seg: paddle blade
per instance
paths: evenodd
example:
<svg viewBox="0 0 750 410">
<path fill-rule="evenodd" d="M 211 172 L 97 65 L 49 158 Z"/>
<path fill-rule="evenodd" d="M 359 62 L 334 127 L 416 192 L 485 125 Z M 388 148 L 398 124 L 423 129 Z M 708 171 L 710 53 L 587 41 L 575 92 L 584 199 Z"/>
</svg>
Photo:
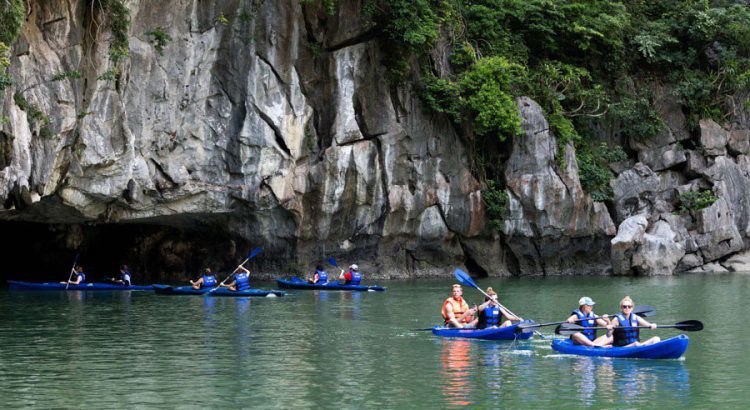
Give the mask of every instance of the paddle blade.
<svg viewBox="0 0 750 410">
<path fill-rule="evenodd" d="M 251 259 L 259 254 L 262 250 L 262 248 L 258 247 L 256 248 L 254 248 L 248 256 L 247 259 Z"/>
<path fill-rule="evenodd" d="M 338 267 L 336 260 L 333 258 L 329 258 L 328 260 L 329 264 L 330 264 L 335 267 Z"/>
<path fill-rule="evenodd" d="M 564 323 L 556 327 L 555 332 L 556 334 L 561 335 L 568 336 L 580 332 L 586 328 L 575 324 L 568 323 Z"/>
<path fill-rule="evenodd" d="M 674 325 L 674 327 L 685 331 L 699 331 L 703 329 L 703 323 L 697 320 L 690 320 L 686 321 L 680 322 Z"/>
<path fill-rule="evenodd" d="M 656 315 L 656 308 L 652 306 L 635 306 L 632 313 L 634 313 L 642 317 L 651 317 L 655 315 Z"/>
<path fill-rule="evenodd" d="M 518 325 L 514 331 L 516 334 L 527 333 L 531 333 L 537 330 L 541 327 L 539 324 L 533 323 L 522 323 Z"/>
<path fill-rule="evenodd" d="M 476 284 L 467 273 L 460 269 L 455 269 L 454 274 L 457 280 L 462 284 L 476 288 L 479 288 Z"/>
</svg>

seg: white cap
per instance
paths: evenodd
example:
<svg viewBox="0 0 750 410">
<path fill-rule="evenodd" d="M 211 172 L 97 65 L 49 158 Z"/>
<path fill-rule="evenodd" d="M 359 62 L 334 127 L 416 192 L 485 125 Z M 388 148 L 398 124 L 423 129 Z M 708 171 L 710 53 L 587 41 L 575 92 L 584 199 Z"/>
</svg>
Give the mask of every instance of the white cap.
<svg viewBox="0 0 750 410">
<path fill-rule="evenodd" d="M 589 297 L 585 296 L 579 299 L 579 306 L 588 305 L 586 306 L 591 306 L 595 305 L 595 302 Z"/>
<path fill-rule="evenodd" d="M 351 266 L 350 264 L 350 269 L 357 271 L 358 269 L 358 265 L 354 264 L 352 264 Z"/>
</svg>

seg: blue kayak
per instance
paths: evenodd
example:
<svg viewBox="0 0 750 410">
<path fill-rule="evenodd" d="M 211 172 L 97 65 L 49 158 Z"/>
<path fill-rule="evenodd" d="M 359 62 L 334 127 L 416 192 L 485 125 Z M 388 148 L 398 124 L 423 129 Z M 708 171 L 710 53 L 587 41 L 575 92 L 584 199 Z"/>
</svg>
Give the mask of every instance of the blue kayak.
<svg viewBox="0 0 750 410">
<path fill-rule="evenodd" d="M 210 293 L 212 288 L 193 289 L 191 286 L 182 286 L 176 287 L 165 285 L 154 284 L 152 287 L 156 294 L 161 295 L 204 295 L 210 292 L 209 296 L 236 297 L 250 297 L 285 296 L 287 292 L 276 290 L 254 289 L 250 289 L 242 291 L 233 291 L 226 288 L 219 288 Z"/>
<path fill-rule="evenodd" d="M 386 287 L 378 286 L 348 285 L 337 281 L 333 281 L 321 284 L 315 284 L 304 281 L 297 277 L 293 277 L 289 280 L 281 279 L 275 279 L 280 288 L 293 289 L 300 289 L 337 290 L 360 291 L 385 291 Z"/>
<path fill-rule="evenodd" d="M 84 282 L 83 284 L 75 285 L 68 285 L 66 290 L 66 285 L 58 282 L 48 282 L 42 283 L 8 280 L 10 290 L 39 290 L 37 291 L 52 290 L 57 291 L 61 290 L 65 291 L 78 290 L 95 291 L 99 290 L 112 291 L 137 290 L 152 290 L 151 286 L 140 286 L 136 285 L 128 286 L 118 284 L 108 283 Z"/>
<path fill-rule="evenodd" d="M 432 333 L 437 336 L 455 338 L 466 338 L 488 340 L 526 340 L 532 337 L 533 333 L 515 333 L 515 329 L 522 323 L 535 323 L 532 321 L 527 320 L 522 322 L 505 327 L 499 328 L 473 329 L 468 329 L 448 328 L 440 326 L 436 326 L 432 329 Z"/>
<path fill-rule="evenodd" d="M 589 347 L 573 344 L 571 339 L 557 340 L 552 341 L 552 348 L 559 353 L 598 357 L 632 358 L 647 359 L 675 359 L 679 358 L 684 354 L 688 347 L 689 339 L 686 335 L 679 335 L 648 346 L 599 348 Z"/>
</svg>

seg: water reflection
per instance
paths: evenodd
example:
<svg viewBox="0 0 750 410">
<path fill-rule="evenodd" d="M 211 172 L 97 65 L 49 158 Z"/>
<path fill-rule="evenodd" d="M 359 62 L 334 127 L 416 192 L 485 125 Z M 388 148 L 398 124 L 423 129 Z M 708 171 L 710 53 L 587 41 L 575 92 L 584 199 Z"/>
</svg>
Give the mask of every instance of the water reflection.
<svg viewBox="0 0 750 410">
<path fill-rule="evenodd" d="M 587 407 L 593 406 L 603 400 L 621 405 L 635 405 L 653 402 L 654 397 L 661 395 L 667 395 L 673 400 L 687 404 L 689 400 L 690 384 L 689 372 L 683 361 L 670 360 L 662 361 L 581 357 L 570 358 L 569 369 L 562 369 L 562 374 L 571 374 L 572 388 L 581 403 Z"/>
<path fill-rule="evenodd" d="M 462 406 L 471 404 L 470 398 L 472 393 L 472 384 L 470 383 L 472 367 L 471 356 L 473 346 L 471 341 L 461 340 L 441 339 L 442 343 L 441 354 L 441 359 L 442 367 L 441 371 L 442 383 L 442 392 L 446 402 L 452 405 Z"/>
</svg>

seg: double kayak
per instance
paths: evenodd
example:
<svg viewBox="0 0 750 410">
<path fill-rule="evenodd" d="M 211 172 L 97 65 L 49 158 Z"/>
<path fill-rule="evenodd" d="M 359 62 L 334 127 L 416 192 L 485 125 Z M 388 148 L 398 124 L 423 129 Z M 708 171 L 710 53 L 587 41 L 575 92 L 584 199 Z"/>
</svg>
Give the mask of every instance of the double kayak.
<svg viewBox="0 0 750 410">
<path fill-rule="evenodd" d="M 569 339 L 552 341 L 552 349 L 560 353 L 596 357 L 632 358 L 645 359 L 675 359 L 679 358 L 684 354 L 688 347 L 689 339 L 686 335 L 679 335 L 651 345 L 644 346 L 603 348 L 601 347 L 589 347 L 580 345 L 576 345 Z"/>
<path fill-rule="evenodd" d="M 152 286 L 141 286 L 135 285 L 127 286 L 118 284 L 108 283 L 85 282 L 77 285 L 68 285 L 57 282 L 50 282 L 40 283 L 9 280 L 8 282 L 10 290 L 52 290 L 57 291 L 61 290 L 65 291 L 66 290 L 70 291 L 75 290 L 96 291 L 100 290 L 105 291 L 145 290 L 152 290 Z"/>
<path fill-rule="evenodd" d="M 464 338 L 488 340 L 526 340 L 532 337 L 533 333 L 520 333 L 516 334 L 515 330 L 521 323 L 535 323 L 527 320 L 510 326 L 498 328 L 474 329 L 470 329 L 448 328 L 440 326 L 436 326 L 432 329 L 432 333 L 437 336 L 453 338 Z"/>
<path fill-rule="evenodd" d="M 285 296 L 287 292 L 276 290 L 254 289 L 249 289 L 242 291 L 233 291 L 226 288 L 219 288 L 210 293 L 212 288 L 207 288 L 195 289 L 190 286 L 181 286 L 177 287 L 155 284 L 151 286 L 157 295 L 202 295 L 209 294 L 209 296 L 226 297 L 264 297 Z"/>
<path fill-rule="evenodd" d="M 275 279 L 280 288 L 291 289 L 300 289 L 337 290 L 360 291 L 385 291 L 387 288 L 380 286 L 369 286 L 345 284 L 337 281 L 333 281 L 319 284 L 310 283 L 297 277 L 293 277 L 289 280 L 281 279 Z"/>
</svg>

